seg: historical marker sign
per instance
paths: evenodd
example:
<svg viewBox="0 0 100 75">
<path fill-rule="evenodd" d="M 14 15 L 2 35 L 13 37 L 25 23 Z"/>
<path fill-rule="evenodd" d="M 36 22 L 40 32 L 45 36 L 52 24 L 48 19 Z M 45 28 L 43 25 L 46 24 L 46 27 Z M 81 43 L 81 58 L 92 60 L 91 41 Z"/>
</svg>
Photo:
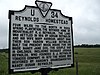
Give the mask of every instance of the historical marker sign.
<svg viewBox="0 0 100 75">
<path fill-rule="evenodd" d="M 10 71 L 15 72 L 31 70 L 38 70 L 42 68 L 56 68 L 69 67 L 73 66 L 74 62 L 73 61 L 73 42 L 72 21 L 72 17 L 70 17 L 62 15 L 61 11 L 56 9 L 50 9 L 50 8 L 52 4 L 49 2 L 37 1 L 39 2 L 36 2 L 37 7 L 33 6 L 25 6 L 25 8 L 23 10 L 19 11 L 14 11 L 10 10 L 9 13 L 9 51 L 10 60 L 9 61 L 9 67 Z"/>
</svg>

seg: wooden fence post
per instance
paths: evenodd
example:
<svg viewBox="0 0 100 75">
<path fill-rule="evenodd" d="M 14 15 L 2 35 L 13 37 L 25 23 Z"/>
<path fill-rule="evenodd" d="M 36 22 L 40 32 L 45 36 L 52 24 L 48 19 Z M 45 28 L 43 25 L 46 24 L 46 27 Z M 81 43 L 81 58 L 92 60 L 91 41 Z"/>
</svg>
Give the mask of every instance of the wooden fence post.
<svg viewBox="0 0 100 75">
<path fill-rule="evenodd" d="M 76 75 L 78 75 L 78 53 L 76 56 Z"/>
</svg>

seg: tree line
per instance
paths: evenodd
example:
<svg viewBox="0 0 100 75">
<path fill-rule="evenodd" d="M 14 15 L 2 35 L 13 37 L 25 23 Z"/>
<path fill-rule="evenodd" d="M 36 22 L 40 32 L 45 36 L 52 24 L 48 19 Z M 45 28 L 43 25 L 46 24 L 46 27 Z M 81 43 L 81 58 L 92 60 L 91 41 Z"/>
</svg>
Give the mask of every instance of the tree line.
<svg viewBox="0 0 100 75">
<path fill-rule="evenodd" d="M 73 47 L 81 47 L 85 48 L 83 47 L 90 48 L 100 48 L 100 44 L 93 44 L 95 45 L 91 44 L 93 45 L 86 44 L 82 44 L 80 45 L 76 45 Z"/>
<path fill-rule="evenodd" d="M 0 49 L 0 52 L 3 52 L 8 53 L 8 48 L 6 49 Z"/>
<path fill-rule="evenodd" d="M 92 45 L 88 44 L 83 44 L 79 45 L 74 45 L 75 48 L 81 47 L 82 48 L 100 48 L 100 44 L 90 44 Z M 0 52 L 4 52 L 8 53 L 8 48 L 6 49 L 0 49 Z"/>
</svg>

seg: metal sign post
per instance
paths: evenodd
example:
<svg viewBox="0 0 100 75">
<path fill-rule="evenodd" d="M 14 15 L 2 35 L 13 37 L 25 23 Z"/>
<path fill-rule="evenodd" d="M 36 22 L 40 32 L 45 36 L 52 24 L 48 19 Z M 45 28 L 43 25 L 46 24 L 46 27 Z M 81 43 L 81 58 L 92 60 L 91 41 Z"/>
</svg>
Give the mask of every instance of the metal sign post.
<svg viewBox="0 0 100 75">
<path fill-rule="evenodd" d="M 74 61 L 73 56 L 74 58 L 73 47 L 73 36 L 72 21 L 72 17 L 69 17 L 62 14 L 60 10 L 56 9 L 51 9 L 52 3 L 50 2 L 41 1 L 37 1 L 35 2 L 37 6 L 24 6 L 26 7 L 22 10 L 18 11 L 10 10 L 9 13 L 9 69 L 10 73 L 16 72 L 29 71 L 41 71 L 44 75 L 46 68 L 48 72 L 49 71 L 52 69 L 56 69 L 61 68 L 71 67 L 74 65 Z"/>
</svg>

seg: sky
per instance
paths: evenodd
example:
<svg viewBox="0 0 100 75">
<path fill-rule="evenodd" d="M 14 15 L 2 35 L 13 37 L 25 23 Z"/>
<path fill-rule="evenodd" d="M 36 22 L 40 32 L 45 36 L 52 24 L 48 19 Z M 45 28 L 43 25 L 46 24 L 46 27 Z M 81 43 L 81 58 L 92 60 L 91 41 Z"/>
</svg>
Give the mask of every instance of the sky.
<svg viewBox="0 0 100 75">
<path fill-rule="evenodd" d="M 52 2 L 53 5 L 52 5 L 51 9 L 57 9 L 61 10 L 61 11 L 64 15 L 69 16 L 73 18 L 73 33 L 74 45 L 81 44 L 100 44 L 100 0 L 43 0 L 44 1 Z M 8 48 L 8 44 L 9 38 L 8 39 L 9 33 L 9 21 L 8 16 L 9 10 L 22 10 L 25 6 L 26 5 L 32 6 L 36 6 L 35 4 L 35 0 L 0 0 L 0 48 Z M 42 1 L 42 0 L 38 0 L 41 1 Z"/>
</svg>

